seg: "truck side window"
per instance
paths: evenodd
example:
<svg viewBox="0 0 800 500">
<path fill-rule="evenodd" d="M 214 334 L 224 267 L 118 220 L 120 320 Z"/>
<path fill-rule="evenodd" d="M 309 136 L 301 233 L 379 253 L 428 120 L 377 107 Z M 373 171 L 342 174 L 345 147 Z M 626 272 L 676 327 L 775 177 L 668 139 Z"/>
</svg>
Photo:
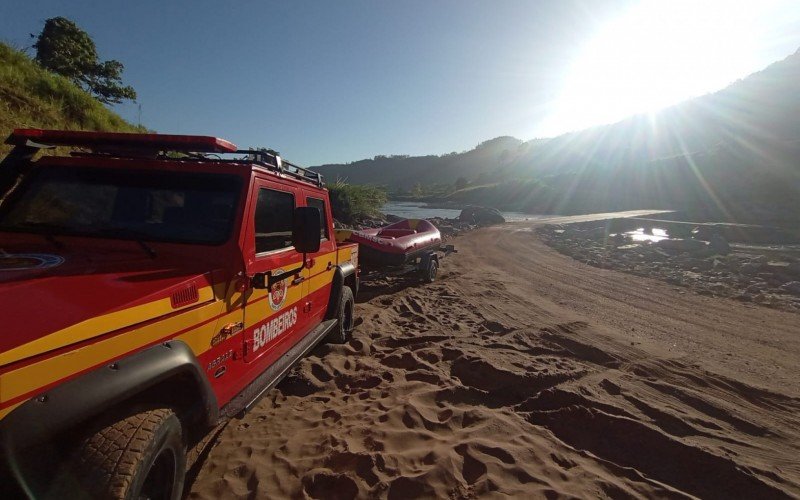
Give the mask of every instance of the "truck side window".
<svg viewBox="0 0 800 500">
<path fill-rule="evenodd" d="M 308 197 L 306 200 L 307 207 L 313 207 L 319 209 L 320 213 L 321 221 L 321 238 L 326 240 L 329 236 L 328 231 L 326 209 L 324 200 L 315 198 Z"/>
<path fill-rule="evenodd" d="M 293 214 L 295 206 L 293 194 L 269 189 L 261 188 L 259 192 L 255 214 L 255 248 L 257 254 L 292 247 L 292 228 Z"/>
</svg>

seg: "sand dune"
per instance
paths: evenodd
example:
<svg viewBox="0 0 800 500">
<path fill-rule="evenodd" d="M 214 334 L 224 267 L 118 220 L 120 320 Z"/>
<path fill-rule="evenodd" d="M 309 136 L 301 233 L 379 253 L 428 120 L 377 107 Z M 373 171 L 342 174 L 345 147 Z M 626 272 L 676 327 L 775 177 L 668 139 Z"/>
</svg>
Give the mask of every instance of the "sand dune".
<svg viewBox="0 0 800 500">
<path fill-rule="evenodd" d="M 800 494 L 800 315 L 683 293 L 663 283 L 585 266 L 543 246 L 525 223 L 478 231 L 455 241 L 461 252 L 444 262 L 440 281 L 422 286 L 395 279 L 365 285 L 358 308 L 362 321 L 348 345 L 319 347 L 249 414 L 223 428 L 191 487 L 190 498 L 387 498 L 512 496 L 517 497 L 623 497 L 782 498 Z"/>
</svg>

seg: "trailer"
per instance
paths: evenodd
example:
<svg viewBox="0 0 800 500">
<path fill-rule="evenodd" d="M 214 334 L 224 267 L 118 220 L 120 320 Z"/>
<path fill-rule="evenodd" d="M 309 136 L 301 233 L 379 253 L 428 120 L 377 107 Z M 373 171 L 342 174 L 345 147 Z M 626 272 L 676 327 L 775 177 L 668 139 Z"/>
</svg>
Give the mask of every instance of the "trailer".
<svg viewBox="0 0 800 500">
<path fill-rule="evenodd" d="M 362 276 L 377 275 L 396 275 L 416 274 L 423 282 L 433 282 L 437 276 L 440 258 L 456 252 L 454 245 L 443 245 L 440 232 L 430 221 L 419 219 L 404 219 L 389 225 L 379 228 L 360 230 L 336 230 L 336 239 L 340 242 L 353 242 L 359 244 L 359 261 L 362 267 Z"/>
</svg>

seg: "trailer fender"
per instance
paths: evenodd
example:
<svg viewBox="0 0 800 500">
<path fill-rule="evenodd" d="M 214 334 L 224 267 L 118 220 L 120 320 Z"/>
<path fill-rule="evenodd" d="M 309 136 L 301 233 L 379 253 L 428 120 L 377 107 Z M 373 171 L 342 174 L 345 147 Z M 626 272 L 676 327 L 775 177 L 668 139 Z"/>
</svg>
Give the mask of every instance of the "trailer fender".
<svg viewBox="0 0 800 500">
<path fill-rule="evenodd" d="M 434 252 L 427 252 L 421 255 L 420 260 L 418 264 L 418 270 L 422 270 L 426 269 L 430 261 L 433 260 L 439 263 L 439 259 L 438 255 Z"/>
</svg>

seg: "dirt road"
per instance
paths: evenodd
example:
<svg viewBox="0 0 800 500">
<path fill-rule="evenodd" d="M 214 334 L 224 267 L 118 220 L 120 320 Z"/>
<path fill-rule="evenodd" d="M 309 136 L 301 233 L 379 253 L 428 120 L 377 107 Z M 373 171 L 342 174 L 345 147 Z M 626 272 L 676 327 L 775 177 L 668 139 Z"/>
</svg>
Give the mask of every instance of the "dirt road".
<svg viewBox="0 0 800 500">
<path fill-rule="evenodd" d="M 800 495 L 800 315 L 692 294 L 664 283 L 586 266 L 543 246 L 531 229 L 533 223 L 518 223 L 476 231 L 454 241 L 460 252 L 446 259 L 438 282 L 422 286 L 397 280 L 365 285 L 358 308 L 363 319 L 349 345 L 320 347 L 248 415 L 224 428 L 191 488 L 191 498 L 277 497 L 352 498 L 472 497 L 498 495 L 522 497 L 630 497 L 777 498 Z"/>
</svg>

